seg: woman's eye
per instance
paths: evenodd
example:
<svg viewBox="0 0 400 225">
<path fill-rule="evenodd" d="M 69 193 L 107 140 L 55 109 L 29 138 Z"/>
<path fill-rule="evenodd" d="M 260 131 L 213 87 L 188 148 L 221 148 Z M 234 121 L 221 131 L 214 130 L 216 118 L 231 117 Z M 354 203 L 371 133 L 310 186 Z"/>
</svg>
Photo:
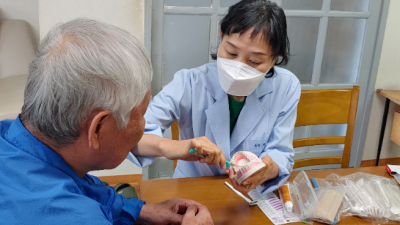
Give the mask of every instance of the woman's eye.
<svg viewBox="0 0 400 225">
<path fill-rule="evenodd" d="M 231 56 L 232 56 L 236 57 L 237 55 L 238 54 L 229 53 L 231 52 L 225 51 Z"/>
<path fill-rule="evenodd" d="M 255 65 L 260 65 L 262 63 L 258 62 L 255 62 L 250 60 L 251 63 Z"/>
</svg>

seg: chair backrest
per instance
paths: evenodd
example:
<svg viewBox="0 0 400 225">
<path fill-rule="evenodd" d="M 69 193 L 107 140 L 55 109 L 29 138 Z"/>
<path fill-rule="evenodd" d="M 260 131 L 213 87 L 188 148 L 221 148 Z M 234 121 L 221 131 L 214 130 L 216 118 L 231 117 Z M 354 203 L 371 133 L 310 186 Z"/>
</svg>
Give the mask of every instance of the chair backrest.
<svg viewBox="0 0 400 225">
<path fill-rule="evenodd" d="M 316 137 L 293 140 L 293 148 L 308 146 L 336 144 L 344 144 L 344 148 L 342 157 L 318 157 L 296 160 L 294 166 L 296 168 L 307 166 L 327 164 L 341 164 L 343 168 L 348 168 L 353 134 L 355 120 L 357 108 L 359 92 L 359 86 L 355 86 L 351 89 L 333 89 L 311 90 L 302 90 L 297 112 L 297 118 L 295 126 L 296 127 L 312 125 L 333 124 L 347 124 L 346 136 Z M 171 124 L 172 140 L 179 140 L 179 128 L 176 122 Z M 177 160 L 174 160 L 174 170 L 176 166 Z"/>
<path fill-rule="evenodd" d="M 335 89 L 313 90 L 306 90 L 302 91 L 297 111 L 297 118 L 295 126 L 296 127 L 312 125 L 333 124 L 347 124 L 346 136 L 315 137 L 309 138 L 297 139 L 293 141 L 293 148 L 299 147 L 319 145 L 340 144 L 344 144 L 344 148 L 342 157 L 318 157 L 296 160 L 294 166 L 296 168 L 307 166 L 327 164 L 341 164 L 343 168 L 348 168 L 355 120 L 357 108 L 359 92 L 359 86 L 355 86 L 351 89 Z"/>
</svg>

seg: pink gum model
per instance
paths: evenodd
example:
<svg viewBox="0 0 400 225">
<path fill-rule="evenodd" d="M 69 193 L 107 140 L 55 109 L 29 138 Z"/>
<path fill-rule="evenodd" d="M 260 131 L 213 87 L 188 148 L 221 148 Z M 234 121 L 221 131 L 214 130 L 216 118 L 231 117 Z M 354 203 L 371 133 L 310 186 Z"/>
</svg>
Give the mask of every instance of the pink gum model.
<svg viewBox="0 0 400 225">
<path fill-rule="evenodd" d="M 230 162 L 239 166 L 241 166 L 237 168 L 235 167 L 232 168 L 235 170 L 236 174 L 234 177 L 236 181 L 240 184 L 247 178 L 262 168 L 266 166 L 261 159 L 257 157 L 254 153 L 247 151 L 240 151 L 236 153 L 235 153 L 232 158 Z"/>
</svg>

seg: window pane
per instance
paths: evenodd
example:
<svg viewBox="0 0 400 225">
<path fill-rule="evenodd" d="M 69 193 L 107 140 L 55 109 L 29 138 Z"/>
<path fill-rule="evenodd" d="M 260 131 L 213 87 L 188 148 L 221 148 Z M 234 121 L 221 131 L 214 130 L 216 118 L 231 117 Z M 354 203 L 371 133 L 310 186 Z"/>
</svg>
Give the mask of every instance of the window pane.
<svg viewBox="0 0 400 225">
<path fill-rule="evenodd" d="M 310 137 L 315 137 L 334 136 L 344 136 L 346 135 L 346 131 L 347 125 L 345 124 L 325 124 L 321 125 L 316 125 L 308 126 L 311 130 Z"/>
<path fill-rule="evenodd" d="M 192 7 L 211 7 L 211 0 L 165 0 L 164 4 L 167 6 L 175 6 Z"/>
<path fill-rule="evenodd" d="M 351 11 L 364 12 L 368 11 L 369 5 L 369 0 L 332 0 L 331 3 L 331 10 L 346 11 Z"/>
<path fill-rule="evenodd" d="M 303 127 L 295 127 L 294 130 L 294 137 L 292 138 L 297 139 L 306 138 L 306 126 L 301 126 Z"/>
<path fill-rule="evenodd" d="M 359 71 L 366 23 L 366 19 L 338 18 L 329 18 L 328 28 L 320 77 L 320 83 L 356 83 Z"/>
<path fill-rule="evenodd" d="M 318 125 L 310 126 L 311 130 L 310 138 L 311 137 L 316 137 L 337 136 L 345 136 L 346 134 L 347 125 L 345 124 L 330 124 L 326 125 Z M 310 147 L 310 151 L 317 150 L 326 149 L 324 150 L 331 149 L 343 149 L 345 145 L 341 144 L 337 144 L 339 145 L 322 145 L 312 146 Z"/>
<path fill-rule="evenodd" d="M 287 17 L 288 30 L 288 34 L 290 43 L 290 47 L 291 55 L 288 63 L 285 67 L 296 75 L 299 79 L 302 84 L 310 84 L 312 77 L 316 45 L 318 34 L 319 23 L 320 19 L 318 18 L 301 18 Z"/>
<path fill-rule="evenodd" d="M 220 0 L 220 7 L 222 8 L 226 7 L 230 7 L 230 6 L 235 4 L 241 0 Z"/>
<path fill-rule="evenodd" d="M 163 45 L 164 49 L 163 54 L 163 85 L 168 84 L 172 79 L 174 74 L 179 70 L 186 68 L 194 68 L 209 62 L 209 40 L 210 20 L 210 16 L 186 15 L 165 15 L 164 22 L 164 34 Z"/>
<path fill-rule="evenodd" d="M 294 140 L 299 139 L 306 138 L 306 126 L 301 126 L 303 127 L 295 127 L 294 130 L 294 136 L 293 138 Z M 298 152 L 304 152 L 306 147 L 297 147 L 299 148 L 294 148 L 295 153 Z"/>
<path fill-rule="evenodd" d="M 322 0 L 283 0 L 282 4 L 282 8 L 286 10 L 286 9 L 293 10 L 321 10 L 322 6 Z"/>
<path fill-rule="evenodd" d="M 220 25 L 221 21 L 224 17 L 224 14 L 223 16 L 219 16 L 218 28 L 217 37 L 218 48 L 221 42 L 221 36 L 219 32 L 220 30 Z"/>
<path fill-rule="evenodd" d="M 311 130 L 310 131 L 310 136 L 308 137 L 315 137 L 338 136 L 344 136 L 346 135 L 346 131 L 347 125 L 345 124 L 330 124 L 326 125 L 316 125 L 299 127 L 295 127 L 294 132 L 294 140 L 303 138 L 307 138 L 306 131 L 306 127 Z M 310 146 L 310 151 L 317 151 L 337 149 L 343 149 L 345 145 L 341 144 L 337 144 L 339 145 L 322 145 Z M 295 152 L 304 152 L 304 151 L 306 147 L 301 147 L 297 148 L 294 148 Z M 314 156 L 309 156 L 312 157 Z"/>
</svg>

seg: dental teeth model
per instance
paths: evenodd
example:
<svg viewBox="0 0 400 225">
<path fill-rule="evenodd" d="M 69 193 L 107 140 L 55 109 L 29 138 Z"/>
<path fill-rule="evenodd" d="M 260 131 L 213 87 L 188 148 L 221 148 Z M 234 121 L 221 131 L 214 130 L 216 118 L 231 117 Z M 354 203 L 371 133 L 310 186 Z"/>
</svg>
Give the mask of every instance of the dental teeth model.
<svg viewBox="0 0 400 225">
<path fill-rule="evenodd" d="M 254 153 L 247 151 L 240 151 L 236 153 L 235 153 L 230 161 L 232 164 L 239 165 L 234 167 L 233 168 L 236 174 L 234 177 L 236 181 L 240 184 L 247 178 L 262 168 L 266 166 L 261 159 L 257 157 Z"/>
</svg>

